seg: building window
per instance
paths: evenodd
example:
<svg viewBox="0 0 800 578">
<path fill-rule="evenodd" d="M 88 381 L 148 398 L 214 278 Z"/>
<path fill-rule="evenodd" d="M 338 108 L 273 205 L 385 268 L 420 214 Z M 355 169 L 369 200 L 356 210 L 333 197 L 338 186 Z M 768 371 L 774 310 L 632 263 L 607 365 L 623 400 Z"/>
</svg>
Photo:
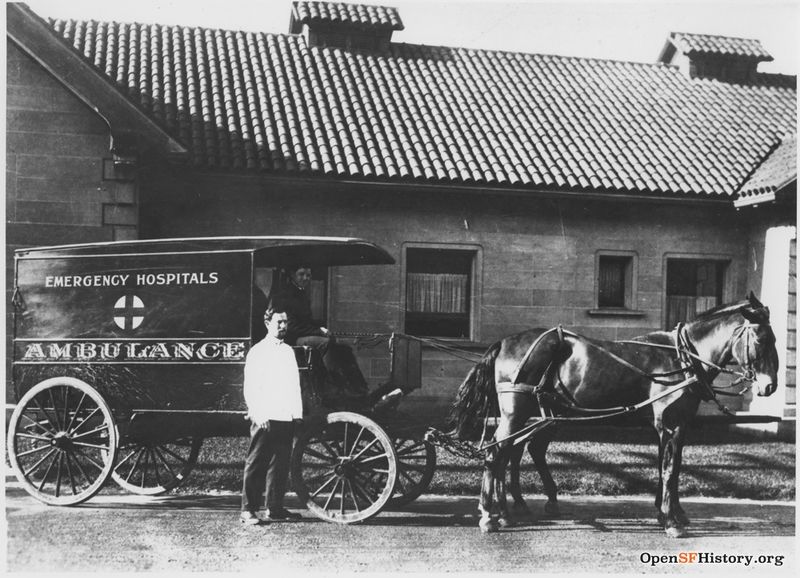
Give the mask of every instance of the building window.
<svg viewBox="0 0 800 578">
<path fill-rule="evenodd" d="M 406 248 L 405 326 L 405 331 L 412 335 L 469 339 L 471 333 L 473 288 L 472 283 L 476 251 L 472 250 L 452 249 Z"/>
<path fill-rule="evenodd" d="M 596 285 L 596 301 L 598 310 L 613 309 L 634 309 L 636 301 L 635 294 L 635 254 L 631 253 L 611 252 L 602 252 L 597 254 L 596 267 L 597 274 Z"/>
<path fill-rule="evenodd" d="M 666 329 L 674 328 L 679 322 L 689 322 L 699 314 L 707 310 L 722 304 L 725 273 L 729 261 L 720 260 L 676 259 L 667 259 L 666 288 Z"/>
</svg>

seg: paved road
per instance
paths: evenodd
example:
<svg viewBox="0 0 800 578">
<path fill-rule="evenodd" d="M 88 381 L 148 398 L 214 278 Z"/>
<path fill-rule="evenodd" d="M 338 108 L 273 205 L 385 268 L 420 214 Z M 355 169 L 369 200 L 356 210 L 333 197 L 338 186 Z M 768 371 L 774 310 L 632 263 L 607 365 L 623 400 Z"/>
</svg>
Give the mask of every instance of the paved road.
<svg viewBox="0 0 800 578">
<path fill-rule="evenodd" d="M 683 551 L 721 555 L 782 556 L 782 565 L 760 564 L 757 572 L 789 576 L 796 568 L 795 503 L 721 500 L 684 500 L 684 506 L 693 519 L 691 537 L 678 540 L 667 538 L 651 518 L 652 505 L 649 497 L 602 498 L 564 496 L 560 520 L 522 519 L 517 527 L 487 536 L 478 531 L 474 497 L 425 496 L 401 512 L 385 512 L 367 523 L 347 527 L 323 522 L 303 510 L 303 520 L 249 528 L 238 523 L 238 495 L 172 496 L 157 498 L 101 494 L 86 504 L 70 508 L 47 507 L 29 497 L 16 483 L 6 480 L 7 570 L 39 572 L 84 571 L 251 571 L 284 568 L 302 571 L 388 572 L 399 571 L 456 572 L 539 572 L 588 571 L 651 573 L 753 571 L 741 563 L 643 564 L 642 557 L 652 562 L 654 556 L 676 556 Z M 534 498 L 529 504 L 540 512 L 543 502 Z"/>
</svg>

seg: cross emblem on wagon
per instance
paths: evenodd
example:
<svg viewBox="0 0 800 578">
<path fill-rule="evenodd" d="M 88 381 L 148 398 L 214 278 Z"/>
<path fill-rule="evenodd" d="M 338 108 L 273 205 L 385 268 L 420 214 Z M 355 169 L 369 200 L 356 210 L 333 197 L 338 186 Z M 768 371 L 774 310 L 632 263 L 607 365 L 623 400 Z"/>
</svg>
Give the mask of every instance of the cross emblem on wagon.
<svg viewBox="0 0 800 578">
<path fill-rule="evenodd" d="M 138 296 L 134 295 L 127 295 L 118 299 L 114 307 L 114 323 L 121 329 L 126 330 L 130 330 L 138 328 L 144 320 L 144 304 Z"/>
</svg>

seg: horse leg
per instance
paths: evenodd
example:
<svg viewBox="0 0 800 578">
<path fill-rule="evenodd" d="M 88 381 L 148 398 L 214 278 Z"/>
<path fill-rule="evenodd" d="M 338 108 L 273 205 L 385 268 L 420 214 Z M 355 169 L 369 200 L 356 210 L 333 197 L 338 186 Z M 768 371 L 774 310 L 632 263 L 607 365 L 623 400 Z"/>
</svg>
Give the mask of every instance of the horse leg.
<svg viewBox="0 0 800 578">
<path fill-rule="evenodd" d="M 679 525 L 683 527 L 690 525 L 690 521 L 680 504 L 678 488 L 678 481 L 682 463 L 682 451 L 685 441 L 685 437 L 687 425 L 685 424 L 676 428 L 675 436 L 675 453 L 673 459 L 673 468 L 675 480 L 673 489 L 674 493 L 672 500 L 675 518 Z"/>
<path fill-rule="evenodd" d="M 499 515 L 498 520 L 499 527 L 509 527 L 514 525 L 512 518 L 508 512 L 505 475 L 510 455 L 514 446 L 503 446 L 498 452 L 498 458 L 495 464 L 495 488 Z"/>
<path fill-rule="evenodd" d="M 487 451 L 485 459 L 479 506 L 479 511 L 481 515 L 479 522 L 479 527 L 481 531 L 485 533 L 496 532 L 499 528 L 497 522 L 492 518 L 491 513 L 494 489 L 494 469 L 496 458 L 496 451 L 494 448 Z"/>
<path fill-rule="evenodd" d="M 661 513 L 663 517 L 665 530 L 668 536 L 676 538 L 685 536 L 686 532 L 676 517 L 675 502 L 677 495 L 681 448 L 683 434 L 680 426 L 672 430 L 665 428 L 661 432 L 663 451 L 661 465 L 665 479 L 662 491 Z"/>
<path fill-rule="evenodd" d="M 659 524 L 663 526 L 665 522 L 665 518 L 661 511 L 663 486 L 663 464 L 664 446 L 663 441 L 664 439 L 661 434 L 662 429 L 657 427 L 658 438 L 657 442 L 658 446 L 658 481 L 657 490 L 655 496 L 655 506 L 657 514 L 657 520 Z"/>
<path fill-rule="evenodd" d="M 548 448 L 556 433 L 556 428 L 553 426 L 549 426 L 534 436 L 528 445 L 528 449 L 541 480 L 544 491 L 548 499 L 544 507 L 545 512 L 548 516 L 555 517 L 561 516 L 557 500 L 557 486 L 552 478 L 546 458 L 546 453 Z"/>
<path fill-rule="evenodd" d="M 523 497 L 520 484 L 520 466 L 524 451 L 524 446 L 520 444 L 512 447 L 509 462 L 510 467 L 508 488 L 514 500 L 512 510 L 515 515 L 527 516 L 531 513 Z"/>
</svg>

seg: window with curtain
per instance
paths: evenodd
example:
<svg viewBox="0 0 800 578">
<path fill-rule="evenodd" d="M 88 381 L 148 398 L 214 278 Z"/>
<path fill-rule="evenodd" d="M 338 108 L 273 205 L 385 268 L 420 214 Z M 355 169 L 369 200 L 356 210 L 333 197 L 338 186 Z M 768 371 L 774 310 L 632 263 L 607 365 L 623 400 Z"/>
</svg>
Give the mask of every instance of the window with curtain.
<svg viewBox="0 0 800 578">
<path fill-rule="evenodd" d="M 675 259 L 667 260 L 666 330 L 674 327 L 680 322 L 687 322 L 692 320 L 698 315 L 707 310 L 722 304 L 724 277 L 728 262 L 719 260 Z"/>
<path fill-rule="evenodd" d="M 414 335 L 439 337 L 470 338 L 472 282 L 472 270 L 475 252 L 463 250 L 408 248 L 406 254 L 406 283 L 405 332 Z"/>
</svg>

